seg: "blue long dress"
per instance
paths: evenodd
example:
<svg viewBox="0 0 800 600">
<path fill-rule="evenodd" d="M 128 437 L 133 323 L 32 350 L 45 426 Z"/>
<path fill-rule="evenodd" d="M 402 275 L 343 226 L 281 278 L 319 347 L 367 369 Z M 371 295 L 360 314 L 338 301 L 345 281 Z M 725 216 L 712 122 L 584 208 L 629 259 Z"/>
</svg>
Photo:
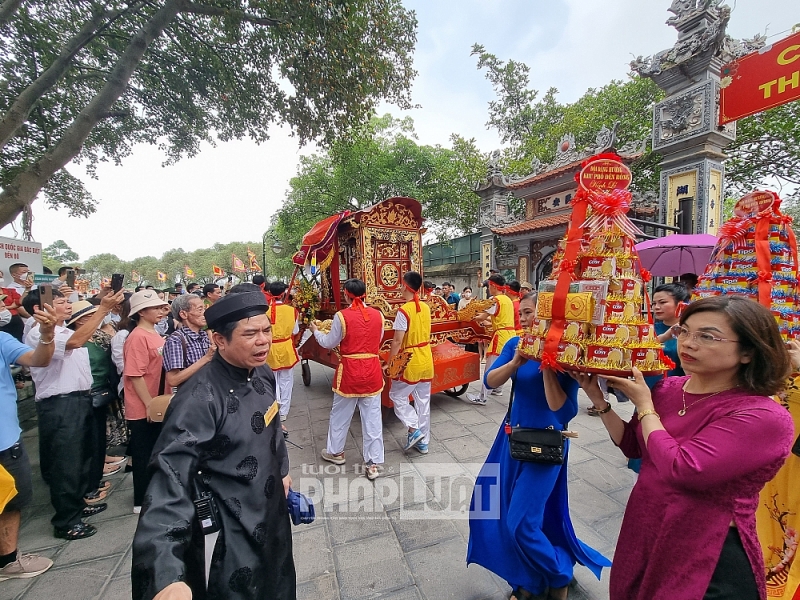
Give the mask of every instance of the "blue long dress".
<svg viewBox="0 0 800 600">
<path fill-rule="evenodd" d="M 573 568 L 576 562 L 585 565 L 599 578 L 603 567 L 611 566 L 611 561 L 577 539 L 569 515 L 567 485 L 567 459 L 569 440 L 565 440 L 563 465 L 549 465 L 513 460 L 510 455 L 508 438 L 503 422 L 477 480 L 470 507 L 470 536 L 467 555 L 467 564 L 477 563 L 505 579 L 513 589 L 520 587 L 535 594 L 541 594 L 549 587 L 557 588 L 568 585 L 573 577 Z M 550 409 L 545 398 L 543 377 L 538 362 L 530 360 L 515 373 L 515 393 L 510 422 L 515 426 L 545 428 L 551 425 L 559 429 L 577 415 L 577 382 L 565 374 L 559 375 L 559 380 L 568 397 L 564 406 L 555 412 Z M 519 338 L 509 340 L 490 371 L 508 363 L 513 359 Z"/>
</svg>

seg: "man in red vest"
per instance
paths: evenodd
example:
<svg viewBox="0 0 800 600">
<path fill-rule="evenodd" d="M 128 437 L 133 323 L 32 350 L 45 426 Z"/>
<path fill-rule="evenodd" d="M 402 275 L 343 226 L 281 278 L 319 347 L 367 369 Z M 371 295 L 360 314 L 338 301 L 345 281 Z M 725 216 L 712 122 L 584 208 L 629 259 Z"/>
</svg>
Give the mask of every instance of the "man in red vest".
<svg viewBox="0 0 800 600">
<path fill-rule="evenodd" d="M 330 416 L 326 450 L 321 453 L 323 459 L 337 465 L 345 465 L 344 448 L 347 434 L 356 405 L 359 409 L 362 424 L 363 454 L 366 465 L 365 475 L 372 481 L 379 476 L 379 466 L 384 463 L 384 444 L 382 434 L 381 395 L 384 385 L 384 378 L 378 353 L 383 339 L 383 316 L 378 310 L 364 305 L 366 289 L 364 282 L 359 279 L 349 279 L 344 284 L 345 295 L 351 302 L 349 307 L 335 314 L 329 334 L 321 333 L 312 321 L 310 327 L 319 345 L 328 350 L 339 345 L 340 361 L 335 373 L 333 383 L 334 400 Z"/>
</svg>

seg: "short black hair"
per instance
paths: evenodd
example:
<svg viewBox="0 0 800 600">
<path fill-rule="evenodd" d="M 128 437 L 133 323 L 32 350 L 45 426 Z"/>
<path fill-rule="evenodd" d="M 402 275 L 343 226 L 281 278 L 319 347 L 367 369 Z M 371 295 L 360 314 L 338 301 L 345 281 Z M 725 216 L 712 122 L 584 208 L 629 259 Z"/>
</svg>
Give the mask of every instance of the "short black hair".
<svg viewBox="0 0 800 600">
<path fill-rule="evenodd" d="M 43 274 L 52 274 L 52 270 L 48 267 L 47 266 L 43 266 Z"/>
<path fill-rule="evenodd" d="M 71 267 L 66 266 L 62 266 L 58 269 L 58 273 L 57 271 L 59 277 L 61 276 L 68 271 Z"/>
<path fill-rule="evenodd" d="M 422 285 L 422 276 L 418 273 L 414 271 L 407 271 L 403 276 L 403 280 L 410 288 L 417 293 Z"/>
<path fill-rule="evenodd" d="M 494 283 L 496 286 L 501 287 L 505 286 L 505 279 L 502 275 L 496 274 L 492 275 L 488 278 L 488 282 Z"/>
<path fill-rule="evenodd" d="M 473 291 L 471 287 L 469 286 L 467 286 L 462 289 L 462 293 L 468 290 L 471 292 Z"/>
<path fill-rule="evenodd" d="M 204 296 L 206 296 L 217 289 L 219 289 L 220 286 L 214 283 L 208 283 L 203 286 L 202 291 Z"/>
<path fill-rule="evenodd" d="M 40 302 L 40 295 L 38 289 L 34 288 L 22 299 L 22 306 L 25 311 L 32 316 L 34 315 L 34 306 L 38 306 Z M 53 298 L 64 297 L 64 294 L 57 289 L 53 288 Z"/>
<path fill-rule="evenodd" d="M 255 274 L 252 279 L 252 283 L 256 285 L 260 285 L 265 284 L 266 280 L 263 274 Z"/>
<path fill-rule="evenodd" d="M 352 278 L 345 281 L 343 286 L 346 292 L 347 292 L 354 297 L 359 297 L 365 295 L 366 291 L 366 287 L 364 282 L 357 278 Z"/>
<path fill-rule="evenodd" d="M 183 288 L 183 284 L 181 283 L 176 283 L 174 287 L 176 288 L 174 289 L 180 288 L 178 287 Z"/>
<path fill-rule="evenodd" d="M 154 289 L 156 288 L 152 285 L 149 285 L 145 286 L 145 289 Z"/>
<path fill-rule="evenodd" d="M 450 283 L 446 281 L 442 285 L 442 287 L 447 286 L 452 287 L 451 283 Z"/>
<path fill-rule="evenodd" d="M 284 282 L 280 281 L 276 281 L 269 284 L 268 289 L 269 293 L 273 296 L 277 297 L 283 295 L 287 288 L 287 286 Z"/>
<path fill-rule="evenodd" d="M 188 283 L 186 287 L 187 291 L 187 292 L 192 293 L 195 288 L 199 287 L 199 284 L 194 282 L 190 282 L 192 283 Z"/>
<path fill-rule="evenodd" d="M 9 272 L 13 275 L 18 271 L 20 267 L 23 267 L 28 268 L 28 265 L 24 263 L 14 263 L 9 266 Z"/>
<path fill-rule="evenodd" d="M 508 283 L 508 287 L 513 291 L 518 293 L 521 289 L 521 284 L 517 281 L 512 281 Z"/>
</svg>

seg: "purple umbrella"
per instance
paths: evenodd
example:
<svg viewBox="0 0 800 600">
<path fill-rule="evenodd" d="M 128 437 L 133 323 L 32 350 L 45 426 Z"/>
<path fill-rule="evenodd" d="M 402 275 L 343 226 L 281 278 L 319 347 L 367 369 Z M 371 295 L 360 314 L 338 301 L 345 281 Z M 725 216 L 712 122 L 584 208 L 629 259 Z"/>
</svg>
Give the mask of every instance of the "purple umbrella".
<svg viewBox="0 0 800 600">
<path fill-rule="evenodd" d="M 664 277 L 669 276 L 676 277 L 686 273 L 692 273 L 699 276 L 703 274 L 718 238 L 709 234 L 672 234 L 664 237 L 645 241 L 635 245 L 639 254 L 642 265 L 655 276 Z"/>
</svg>

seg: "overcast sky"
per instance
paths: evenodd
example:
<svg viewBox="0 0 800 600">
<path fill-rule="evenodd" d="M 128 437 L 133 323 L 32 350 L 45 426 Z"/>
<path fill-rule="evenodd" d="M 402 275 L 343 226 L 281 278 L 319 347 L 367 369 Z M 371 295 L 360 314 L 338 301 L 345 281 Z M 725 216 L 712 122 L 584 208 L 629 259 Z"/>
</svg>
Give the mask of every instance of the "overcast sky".
<svg viewBox="0 0 800 600">
<path fill-rule="evenodd" d="M 520 60 L 531 67 L 531 83 L 536 89 L 559 88 L 561 102 L 574 101 L 590 87 L 599 87 L 614 79 L 625 79 L 633 56 L 649 55 L 672 46 L 677 32 L 665 24 L 669 0 L 492 0 L 405 0 L 404 5 L 415 10 L 419 21 L 415 65 L 418 75 L 413 85 L 413 101 L 422 107 L 406 113 L 388 105 L 379 111 L 413 117 L 421 144 L 447 144 L 451 132 L 476 139 L 481 150 L 487 152 L 500 146 L 496 133 L 486 130 L 487 104 L 493 97 L 492 88 L 470 55 L 471 44 L 479 43 L 500 58 Z M 85 260 L 91 255 L 110 251 L 126 261 L 144 255 L 160 256 L 164 251 L 179 247 L 189 251 L 219 242 L 258 240 L 269 225 L 270 216 L 280 207 L 290 178 L 296 173 L 299 155 L 316 151 L 312 145 L 301 149 L 288 132 L 276 128 L 270 141 L 260 146 L 246 140 L 204 147 L 199 155 L 169 167 L 161 167 L 162 157 L 155 147 L 139 146 L 120 166 L 100 165 L 98 181 L 84 177 L 90 191 L 101 202 L 96 213 L 88 219 L 68 218 L 66 212 L 49 210 L 41 200 L 34 202 L 33 238 L 45 245 L 62 238 Z M 779 34 L 800 22 L 800 9 L 796 0 L 728 0 L 734 8 L 728 31 L 733 37 L 752 37 L 755 33 Z M 85 173 L 79 165 L 70 165 L 69 170 L 80 177 Z M 15 237 L 10 227 L 5 227 L 0 235 Z"/>
</svg>

